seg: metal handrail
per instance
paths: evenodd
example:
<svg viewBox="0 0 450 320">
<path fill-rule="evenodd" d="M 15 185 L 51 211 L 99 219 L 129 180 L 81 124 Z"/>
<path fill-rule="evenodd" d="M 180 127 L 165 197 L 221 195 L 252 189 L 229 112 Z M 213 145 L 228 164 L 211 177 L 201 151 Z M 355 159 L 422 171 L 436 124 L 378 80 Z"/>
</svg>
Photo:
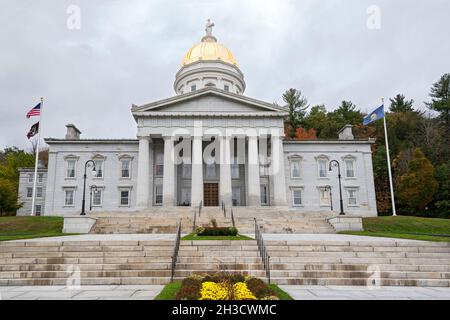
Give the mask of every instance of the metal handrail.
<svg viewBox="0 0 450 320">
<path fill-rule="evenodd" d="M 231 209 L 231 218 L 233 227 L 235 227 L 235 222 L 233 209 L 231 207 L 230 211 Z"/>
<path fill-rule="evenodd" d="M 221 203 L 221 208 L 223 212 L 224 217 L 226 218 L 226 206 L 223 200 Z"/>
<path fill-rule="evenodd" d="M 199 207 L 198 216 L 200 217 L 203 205 L 203 200 L 201 200 L 199 204 L 199 206 L 198 209 Z"/>
<path fill-rule="evenodd" d="M 175 274 L 175 270 L 178 257 L 179 247 L 180 247 L 181 233 L 181 219 L 180 219 L 177 225 L 176 237 L 173 250 L 171 266 L 171 281 L 172 283 Z"/>
<path fill-rule="evenodd" d="M 196 230 L 196 226 L 197 228 L 196 224 L 197 210 L 196 206 L 195 208 L 194 206 L 194 214 L 193 223 L 193 227 L 192 232 L 195 232 Z"/>
<path fill-rule="evenodd" d="M 265 245 L 263 237 L 258 224 L 256 218 L 254 218 L 255 228 L 255 238 L 257 242 L 259 252 L 262 259 L 263 265 L 266 272 L 266 276 L 268 280 L 269 285 L 271 281 L 270 274 L 270 257 L 268 254 L 267 249 Z"/>
</svg>

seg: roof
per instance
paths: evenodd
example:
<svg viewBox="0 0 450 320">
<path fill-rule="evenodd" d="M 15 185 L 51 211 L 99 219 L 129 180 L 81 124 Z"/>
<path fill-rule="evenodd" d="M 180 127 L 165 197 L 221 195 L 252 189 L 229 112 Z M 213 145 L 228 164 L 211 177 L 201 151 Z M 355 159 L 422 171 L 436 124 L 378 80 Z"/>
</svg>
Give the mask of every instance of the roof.
<svg viewBox="0 0 450 320">
<path fill-rule="evenodd" d="M 51 144 L 138 144 L 140 140 L 136 139 L 78 139 L 74 140 L 50 138 L 44 138 L 45 142 L 50 145 Z"/>
</svg>

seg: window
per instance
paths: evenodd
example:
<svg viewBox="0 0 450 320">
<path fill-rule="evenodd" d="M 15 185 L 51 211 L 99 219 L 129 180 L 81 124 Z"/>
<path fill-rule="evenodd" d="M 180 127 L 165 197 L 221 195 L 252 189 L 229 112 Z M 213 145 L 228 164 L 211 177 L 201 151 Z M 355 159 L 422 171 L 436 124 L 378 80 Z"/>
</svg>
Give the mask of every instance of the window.
<svg viewBox="0 0 450 320">
<path fill-rule="evenodd" d="M 104 174 L 104 167 L 103 169 L 104 164 L 104 160 L 94 160 L 95 166 L 96 175 L 94 176 L 97 178 L 103 178 Z"/>
<path fill-rule="evenodd" d="M 192 93 L 194 91 L 196 91 L 196 85 L 192 85 L 191 88 Z"/>
<path fill-rule="evenodd" d="M 29 187 L 28 189 L 27 187 L 27 198 L 32 198 L 33 194 L 33 188 Z"/>
<path fill-rule="evenodd" d="M 352 159 L 347 159 L 345 160 L 346 172 L 346 177 L 349 178 L 353 178 L 355 177 L 354 164 L 354 160 Z"/>
<path fill-rule="evenodd" d="M 94 189 L 93 191 L 92 206 L 102 206 L 102 199 L 103 193 L 101 189 L 97 189 L 97 190 Z"/>
<path fill-rule="evenodd" d="M 239 165 L 236 157 L 235 156 L 231 165 L 231 175 L 232 179 L 238 179 L 240 178 L 239 171 Z"/>
<path fill-rule="evenodd" d="M 41 216 L 42 210 L 42 205 L 35 205 L 35 215 L 37 216 Z"/>
<path fill-rule="evenodd" d="M 240 206 L 241 204 L 241 188 L 239 187 L 232 187 L 232 202 L 233 206 Z"/>
<path fill-rule="evenodd" d="M 260 186 L 261 198 L 261 204 L 263 205 L 267 205 L 269 201 L 268 200 L 268 186 L 266 185 L 262 185 Z"/>
<path fill-rule="evenodd" d="M 328 161 L 325 159 L 319 159 L 318 162 L 319 177 L 322 178 L 326 178 L 327 176 L 327 167 Z"/>
<path fill-rule="evenodd" d="M 211 164 L 206 164 L 206 177 L 211 178 L 217 177 L 216 176 L 216 167 L 215 163 Z"/>
<path fill-rule="evenodd" d="M 292 200 L 293 206 L 301 206 L 302 204 L 302 190 L 300 189 L 292 189 Z"/>
<path fill-rule="evenodd" d="M 294 179 L 299 179 L 300 177 L 300 160 L 294 160 L 290 162 L 291 170 L 291 178 Z"/>
<path fill-rule="evenodd" d="M 72 189 L 69 189 L 65 190 L 65 206 L 74 206 L 74 190 Z"/>
<path fill-rule="evenodd" d="M 227 92 L 229 92 L 229 86 L 228 85 L 224 85 L 224 90 Z"/>
<path fill-rule="evenodd" d="M 192 178 L 191 177 L 191 165 L 187 164 L 184 164 L 183 162 L 182 167 L 182 177 L 186 179 Z"/>
<path fill-rule="evenodd" d="M 124 178 L 130 178 L 130 168 L 131 160 L 127 159 L 121 161 L 121 177 Z"/>
<path fill-rule="evenodd" d="M 33 183 L 34 181 L 34 174 L 30 173 L 29 175 L 28 173 L 28 181 L 29 183 Z"/>
<path fill-rule="evenodd" d="M 357 206 L 357 190 L 355 189 L 349 189 L 347 190 L 348 196 L 348 205 L 351 206 Z"/>
<path fill-rule="evenodd" d="M 164 157 L 163 153 L 157 153 L 156 155 L 155 164 L 155 168 L 154 172 L 155 176 L 163 176 L 164 168 Z"/>
<path fill-rule="evenodd" d="M 67 160 L 67 168 L 66 177 L 69 178 L 75 178 L 76 172 L 75 173 L 76 167 L 76 160 Z"/>
<path fill-rule="evenodd" d="M 120 193 L 120 206 L 129 206 L 130 190 L 121 190 Z"/>
<path fill-rule="evenodd" d="M 324 187 L 320 187 L 322 188 L 319 188 L 319 200 L 320 206 L 329 206 L 331 205 L 330 196 L 330 189 Z"/>
<path fill-rule="evenodd" d="M 36 197 L 38 198 L 42 198 L 43 196 L 43 188 L 41 187 L 37 187 L 36 190 Z"/>
<path fill-rule="evenodd" d="M 163 190 L 162 185 L 156 185 L 155 188 L 155 204 L 157 205 L 161 205 L 163 202 Z"/>
<path fill-rule="evenodd" d="M 185 206 L 190 206 L 191 202 L 191 189 L 189 188 L 182 188 L 181 191 L 181 198 L 180 205 Z"/>
<path fill-rule="evenodd" d="M 38 173 L 38 183 L 42 183 L 43 181 L 43 173 Z"/>
</svg>

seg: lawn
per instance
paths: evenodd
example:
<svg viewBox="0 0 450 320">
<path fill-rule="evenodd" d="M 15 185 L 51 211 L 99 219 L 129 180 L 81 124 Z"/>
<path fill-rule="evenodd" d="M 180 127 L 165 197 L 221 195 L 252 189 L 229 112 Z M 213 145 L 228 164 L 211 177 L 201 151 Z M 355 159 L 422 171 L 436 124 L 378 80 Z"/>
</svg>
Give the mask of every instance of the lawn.
<svg viewBox="0 0 450 320">
<path fill-rule="evenodd" d="M 224 240 L 254 240 L 253 238 L 246 236 L 242 235 L 230 236 L 197 236 L 194 232 L 190 234 L 185 236 L 180 239 L 183 240 L 215 240 L 219 241 Z"/>
<path fill-rule="evenodd" d="M 8 216 L 6 217 L 0 217 L 0 241 L 23 239 L 28 239 L 42 237 L 48 237 L 66 235 L 62 233 L 63 225 L 63 217 L 29 217 L 31 216 L 24 217 Z"/>
<path fill-rule="evenodd" d="M 347 234 L 367 236 L 374 236 L 398 238 L 420 240 L 431 241 L 450 242 L 450 219 L 442 219 L 415 217 L 400 216 L 396 217 L 387 217 L 365 218 L 363 220 L 364 231 L 358 232 L 339 232 L 342 234 Z"/>
</svg>

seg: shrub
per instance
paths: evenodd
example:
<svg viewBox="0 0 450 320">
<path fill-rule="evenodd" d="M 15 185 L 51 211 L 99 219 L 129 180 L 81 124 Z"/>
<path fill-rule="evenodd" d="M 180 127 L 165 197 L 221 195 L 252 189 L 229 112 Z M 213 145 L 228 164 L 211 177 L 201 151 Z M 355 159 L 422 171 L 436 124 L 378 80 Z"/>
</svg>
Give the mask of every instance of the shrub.
<svg viewBox="0 0 450 320">
<path fill-rule="evenodd" d="M 229 300 L 230 296 L 230 292 L 229 291 L 225 285 L 221 283 L 209 282 L 203 282 L 202 285 L 200 292 L 200 296 L 199 300 Z"/>
<path fill-rule="evenodd" d="M 253 293 L 252 293 L 244 282 L 238 282 L 233 285 L 233 289 L 234 297 L 235 300 L 256 300 L 256 298 Z"/>
<path fill-rule="evenodd" d="M 217 283 L 230 282 L 233 284 L 240 282 L 244 282 L 246 277 L 241 274 L 230 274 L 222 272 L 218 273 L 209 275 L 205 275 L 203 279 L 203 282 L 215 282 Z"/>
<path fill-rule="evenodd" d="M 238 230 L 234 227 L 201 227 L 197 228 L 196 233 L 199 236 L 235 236 L 238 234 Z"/>
<path fill-rule="evenodd" d="M 271 296 L 276 296 L 276 294 L 265 282 L 260 279 L 256 278 L 248 278 L 246 281 L 247 286 L 252 293 L 257 297 L 255 298 L 262 299 Z"/>
<path fill-rule="evenodd" d="M 181 289 L 177 292 L 176 299 L 179 300 L 198 300 L 200 297 L 200 292 L 202 285 L 202 279 L 201 277 L 191 276 L 193 277 L 185 278 L 182 282 Z"/>
</svg>

